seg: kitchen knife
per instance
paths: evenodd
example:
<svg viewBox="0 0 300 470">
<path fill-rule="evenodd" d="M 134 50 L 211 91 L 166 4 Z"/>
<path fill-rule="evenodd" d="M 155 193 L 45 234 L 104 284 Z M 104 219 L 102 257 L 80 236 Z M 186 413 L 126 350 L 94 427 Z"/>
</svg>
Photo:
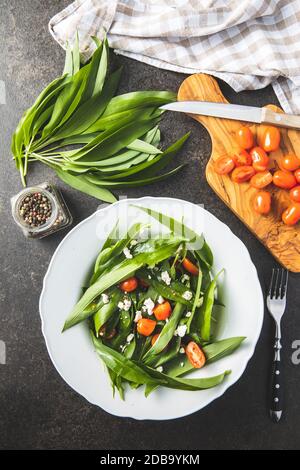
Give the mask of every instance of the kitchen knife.
<svg viewBox="0 0 300 470">
<path fill-rule="evenodd" d="M 182 112 L 190 114 L 195 114 L 237 120 L 262 124 L 269 124 L 282 127 L 300 129 L 300 116 L 281 113 L 277 113 L 265 107 L 261 108 L 257 107 L 239 105 L 216 102 L 192 101 L 178 101 L 161 106 L 160 109 L 172 111 Z"/>
</svg>

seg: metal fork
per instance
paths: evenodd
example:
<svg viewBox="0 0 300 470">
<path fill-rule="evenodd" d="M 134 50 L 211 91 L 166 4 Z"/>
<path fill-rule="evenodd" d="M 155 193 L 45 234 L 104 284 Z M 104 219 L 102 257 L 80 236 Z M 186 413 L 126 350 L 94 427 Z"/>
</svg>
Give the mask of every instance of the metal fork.
<svg viewBox="0 0 300 470">
<path fill-rule="evenodd" d="M 276 327 L 274 350 L 274 357 L 272 377 L 272 391 L 271 398 L 270 415 L 273 421 L 278 422 L 281 418 L 283 410 L 282 378 L 281 377 L 281 361 L 280 352 L 282 348 L 281 341 L 281 320 L 286 308 L 286 299 L 288 279 L 288 272 L 282 268 L 273 268 L 270 285 L 267 297 L 267 305 L 269 312 L 275 321 Z"/>
</svg>

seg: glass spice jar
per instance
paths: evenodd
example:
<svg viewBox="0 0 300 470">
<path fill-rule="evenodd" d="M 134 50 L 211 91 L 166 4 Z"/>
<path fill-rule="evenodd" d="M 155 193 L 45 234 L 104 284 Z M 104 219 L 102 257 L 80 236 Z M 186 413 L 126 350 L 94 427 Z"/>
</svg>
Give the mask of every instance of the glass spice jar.
<svg viewBox="0 0 300 470">
<path fill-rule="evenodd" d="M 27 238 L 41 238 L 67 227 L 72 224 L 73 219 L 60 191 L 48 182 L 44 182 L 33 187 L 26 188 L 16 195 L 11 198 L 12 214 L 15 221 L 22 230 L 24 234 Z"/>
</svg>

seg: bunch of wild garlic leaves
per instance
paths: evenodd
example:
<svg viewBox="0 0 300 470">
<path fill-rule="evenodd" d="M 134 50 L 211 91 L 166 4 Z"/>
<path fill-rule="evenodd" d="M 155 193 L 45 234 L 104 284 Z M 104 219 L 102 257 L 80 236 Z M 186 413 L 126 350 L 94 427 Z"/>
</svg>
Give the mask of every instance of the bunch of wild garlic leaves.
<svg viewBox="0 0 300 470">
<path fill-rule="evenodd" d="M 161 173 L 188 137 L 188 133 L 164 151 L 159 149 L 160 139 L 159 121 L 163 111 L 159 109 L 160 106 L 176 99 L 175 93 L 164 91 L 138 91 L 115 96 L 121 74 L 121 68 L 108 74 L 109 46 L 106 37 L 102 42 L 94 38 L 97 47 L 90 61 L 81 67 L 78 36 L 73 48 L 67 47 L 63 75 L 51 82 L 40 94 L 33 105 L 23 115 L 12 138 L 12 152 L 24 186 L 29 164 L 36 161 L 40 161 L 54 169 L 59 178 L 72 187 L 106 202 L 115 202 L 115 197 L 110 190 L 144 185 L 167 178 L 180 170 L 183 165 L 179 165 L 174 169 Z"/>
</svg>

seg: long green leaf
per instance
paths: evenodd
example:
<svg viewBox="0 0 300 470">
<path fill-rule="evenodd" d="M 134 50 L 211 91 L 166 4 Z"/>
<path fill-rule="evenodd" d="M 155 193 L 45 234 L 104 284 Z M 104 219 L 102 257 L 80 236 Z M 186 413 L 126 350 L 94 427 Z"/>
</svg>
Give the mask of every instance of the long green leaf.
<svg viewBox="0 0 300 470">
<path fill-rule="evenodd" d="M 60 179 L 70 186 L 84 193 L 94 197 L 103 201 L 111 203 L 116 201 L 116 199 L 113 195 L 108 189 L 97 186 L 93 184 L 84 177 L 80 175 L 74 176 L 67 172 L 56 168 L 56 173 Z"/>
</svg>

